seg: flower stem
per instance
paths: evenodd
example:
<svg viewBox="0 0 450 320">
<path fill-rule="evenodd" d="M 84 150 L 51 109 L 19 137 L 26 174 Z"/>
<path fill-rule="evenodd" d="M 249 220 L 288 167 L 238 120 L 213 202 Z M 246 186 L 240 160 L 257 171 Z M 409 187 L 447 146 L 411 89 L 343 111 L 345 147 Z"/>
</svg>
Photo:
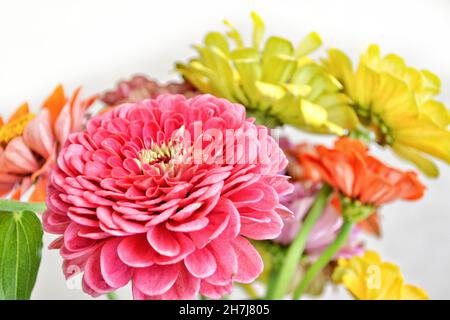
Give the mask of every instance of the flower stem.
<svg viewBox="0 0 450 320">
<path fill-rule="evenodd" d="M 248 297 L 253 300 L 258 299 L 258 294 L 254 287 L 250 284 L 241 284 L 241 286 L 245 291 Z"/>
<path fill-rule="evenodd" d="M 118 300 L 118 296 L 116 292 L 112 291 L 114 292 L 110 292 L 106 294 L 108 300 Z"/>
<path fill-rule="evenodd" d="M 22 211 L 43 212 L 46 210 L 46 206 L 44 202 L 24 202 L 12 200 L 0 200 L 0 211 L 20 212 Z"/>
<path fill-rule="evenodd" d="M 345 243 L 351 231 L 353 224 L 349 219 L 345 219 L 342 227 L 339 233 L 334 241 L 320 256 L 314 263 L 307 271 L 304 276 L 299 285 L 296 289 L 293 296 L 294 299 L 299 299 L 307 288 L 317 275 L 331 260 L 342 247 Z"/>
<path fill-rule="evenodd" d="M 278 280 L 279 272 L 279 270 L 273 266 L 269 273 L 268 281 L 266 289 L 266 299 L 272 299 L 271 295 Z"/>
<path fill-rule="evenodd" d="M 282 266 L 273 282 L 273 286 L 267 293 L 266 299 L 282 299 L 288 290 L 303 253 L 309 234 L 316 222 L 319 218 L 328 202 L 332 189 L 329 185 L 325 184 L 318 193 L 314 202 L 309 210 L 299 233 L 289 247 L 283 260 Z"/>
</svg>

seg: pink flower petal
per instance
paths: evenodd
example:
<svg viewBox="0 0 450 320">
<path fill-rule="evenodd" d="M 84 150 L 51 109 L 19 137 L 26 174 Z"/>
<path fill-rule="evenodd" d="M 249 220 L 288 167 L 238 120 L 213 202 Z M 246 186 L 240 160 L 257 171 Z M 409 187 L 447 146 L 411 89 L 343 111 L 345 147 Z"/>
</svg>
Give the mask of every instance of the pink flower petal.
<svg viewBox="0 0 450 320">
<path fill-rule="evenodd" d="M 275 208 L 279 201 L 278 196 L 278 195 L 274 189 L 269 185 L 261 183 L 258 183 L 253 185 L 249 188 L 257 188 L 263 192 L 264 194 L 263 198 L 259 201 L 254 203 L 248 204 L 248 206 L 254 209 L 259 210 L 271 210 Z"/>
<path fill-rule="evenodd" d="M 71 130 L 71 125 L 70 108 L 69 104 L 66 104 L 62 109 L 56 121 L 55 126 L 55 132 L 56 138 L 57 138 L 60 145 L 64 145 L 64 143 L 66 140 Z"/>
<path fill-rule="evenodd" d="M 208 248 L 205 248 L 196 250 L 185 258 L 184 263 L 187 269 L 190 273 L 196 277 L 201 278 L 205 278 L 211 276 L 216 270 L 217 266 L 216 261 L 213 255 Z"/>
<path fill-rule="evenodd" d="M 133 281 L 133 285 L 143 293 L 150 296 L 163 294 L 169 290 L 173 285 L 177 279 L 179 271 L 179 266 L 175 264 L 176 265 L 169 265 L 165 266 L 155 265 L 144 268 L 136 269 L 134 274 Z"/>
<path fill-rule="evenodd" d="M 283 225 L 283 221 L 277 212 L 273 211 L 264 212 L 263 210 L 259 212 L 243 213 L 241 217 L 241 234 L 252 239 L 258 240 L 273 239 L 279 236 L 282 230 Z M 258 220 L 255 219 L 264 219 L 264 221 Z"/>
<path fill-rule="evenodd" d="M 100 255 L 98 251 L 92 255 L 88 260 L 84 270 L 84 274 L 83 279 L 89 287 L 97 293 L 107 293 L 113 290 L 113 288 L 107 284 L 103 278 L 101 273 L 100 262 Z"/>
<path fill-rule="evenodd" d="M 132 295 L 134 300 L 144 300 L 148 297 L 143 293 L 133 284 L 132 287 Z"/>
<path fill-rule="evenodd" d="M 202 217 L 202 218 L 185 222 L 183 223 L 178 223 L 170 222 L 166 223 L 166 226 L 168 230 L 180 232 L 188 232 L 197 231 L 202 229 L 208 225 L 209 221 L 209 219 L 205 217 Z"/>
<path fill-rule="evenodd" d="M 219 299 L 226 295 L 229 295 L 232 291 L 233 285 L 232 287 L 231 281 L 229 284 L 222 286 L 217 285 L 213 285 L 205 281 L 201 281 L 200 289 L 200 293 L 205 296 L 212 299 Z"/>
<path fill-rule="evenodd" d="M 195 247 L 191 239 L 186 235 L 185 234 L 176 232 L 177 233 L 173 233 L 173 235 L 176 239 L 180 246 L 180 253 L 175 256 L 171 257 L 163 255 L 158 255 L 155 259 L 155 263 L 163 265 L 175 263 L 179 262 L 189 255 L 190 254 L 195 250 Z"/>
<path fill-rule="evenodd" d="M 182 221 L 186 219 L 192 215 L 196 210 L 200 208 L 203 204 L 202 202 L 197 202 L 190 204 L 185 207 L 174 214 L 171 218 L 173 220 L 178 221 Z"/>
<path fill-rule="evenodd" d="M 125 285 L 130 281 L 132 274 L 132 269 L 120 260 L 117 252 L 119 243 L 121 243 L 121 239 L 114 239 L 106 241 L 101 250 L 100 259 L 101 272 L 104 279 L 107 284 L 112 287 L 117 288 L 123 287 Z"/>
<path fill-rule="evenodd" d="M 214 214 L 214 212 L 224 212 L 230 217 L 227 227 L 221 235 L 221 237 L 233 239 L 239 235 L 241 227 L 239 215 L 239 212 L 231 201 L 227 199 L 221 199 L 210 215 Z"/>
<path fill-rule="evenodd" d="M 233 279 L 238 282 L 245 283 L 251 283 L 260 275 L 263 270 L 263 263 L 261 258 L 258 252 L 249 241 L 242 237 L 238 237 L 232 241 L 232 245 L 236 254 L 237 258 L 238 269 Z"/>
<path fill-rule="evenodd" d="M 218 237 L 226 228 L 230 220 L 230 216 L 226 213 L 222 212 L 212 213 L 212 214 L 208 215 L 209 223 L 206 227 L 199 231 L 194 231 L 190 233 L 190 237 L 198 248 L 202 248 L 214 239 Z"/>
<path fill-rule="evenodd" d="M 16 137 L 10 141 L 0 156 L 1 160 L 0 162 L 2 170 L 14 174 L 28 174 L 37 171 L 39 167 L 38 163 L 29 147 L 25 143 L 23 137 Z"/>
<path fill-rule="evenodd" d="M 84 250 L 94 245 L 95 241 L 91 239 L 84 238 L 79 236 L 78 233 L 80 231 L 81 227 L 79 224 L 72 222 L 67 228 L 65 232 L 64 233 L 64 241 L 65 247 L 72 251 L 79 251 Z"/>
<path fill-rule="evenodd" d="M 237 257 L 235 251 L 233 247 L 229 242 L 225 241 L 221 241 L 218 239 L 209 244 L 207 248 L 211 251 L 216 261 L 217 266 L 216 270 L 213 275 L 206 278 L 206 281 L 211 284 L 218 285 L 226 285 L 230 283 L 234 274 L 236 274 L 238 267 Z"/>
<path fill-rule="evenodd" d="M 54 138 L 52 128 L 51 129 L 50 116 L 47 108 L 43 108 L 40 112 L 37 117 L 31 120 L 27 125 L 23 133 L 23 138 L 26 144 L 34 151 L 41 155 L 45 159 L 47 159 L 53 151 L 56 142 Z"/>
<path fill-rule="evenodd" d="M 264 192 L 261 190 L 257 188 L 247 188 L 249 189 L 245 189 L 238 193 L 231 195 L 229 199 L 234 203 L 240 205 L 240 206 L 253 203 L 256 203 L 262 200 L 264 196 Z"/>
<path fill-rule="evenodd" d="M 117 251 L 118 255 L 122 262 L 131 267 L 139 268 L 146 267 L 153 265 L 155 258 L 157 254 L 151 247 L 148 242 L 145 235 L 137 235 L 133 236 L 130 236 L 123 238 L 118 246 Z"/>
<path fill-rule="evenodd" d="M 147 237 L 148 241 L 153 248 L 159 253 L 166 256 L 172 257 L 178 255 L 180 252 L 180 246 L 177 240 L 173 235 L 171 231 L 168 231 L 165 227 L 161 225 L 157 225 L 151 229 L 147 233 Z"/>
<path fill-rule="evenodd" d="M 180 268 L 177 280 L 171 288 L 167 292 L 162 295 L 162 298 L 168 300 L 190 300 L 195 299 L 199 291 L 200 287 L 200 279 L 193 276 L 189 273 L 183 265 L 180 265 Z"/>
</svg>

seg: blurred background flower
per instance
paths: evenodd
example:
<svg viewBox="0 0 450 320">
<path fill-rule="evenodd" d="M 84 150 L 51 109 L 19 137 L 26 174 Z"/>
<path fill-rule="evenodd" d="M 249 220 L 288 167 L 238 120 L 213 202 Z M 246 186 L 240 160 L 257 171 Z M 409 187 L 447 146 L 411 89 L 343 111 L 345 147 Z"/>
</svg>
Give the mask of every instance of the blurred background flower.
<svg viewBox="0 0 450 320">
<path fill-rule="evenodd" d="M 425 188 L 414 171 L 404 171 L 390 167 L 385 163 L 369 154 L 367 146 L 358 140 L 343 137 L 336 140 L 334 144 L 334 148 L 329 148 L 320 145 L 315 147 L 315 153 L 306 153 L 301 156 L 301 162 L 308 166 L 313 168 L 319 172 L 322 180 L 329 184 L 343 196 L 356 201 L 362 205 L 374 206 L 367 214 L 371 214 L 377 208 L 382 205 L 398 200 L 417 200 L 423 197 Z"/>
<path fill-rule="evenodd" d="M 322 41 L 318 34 L 313 32 L 307 35 L 296 45 L 284 38 L 272 35 L 263 44 L 264 22 L 254 11 L 251 15 L 253 24 L 252 44 L 247 47 L 240 34 L 229 21 L 224 22 L 230 30 L 224 34 L 217 32 L 209 32 L 204 39 L 204 46 L 194 45 L 198 55 L 186 64 L 178 63 L 177 70 L 201 92 L 210 93 L 244 105 L 249 115 L 255 117 L 257 122 L 272 127 L 289 124 L 307 131 L 343 134 L 346 129 L 355 127 L 357 123 L 355 112 L 348 106 L 347 97 L 340 92 L 341 84 L 321 66 L 307 56 L 321 46 Z"/>
<path fill-rule="evenodd" d="M 383 262 L 378 254 L 373 251 L 366 251 L 363 256 L 357 256 L 348 259 L 342 258 L 338 260 L 338 265 L 333 274 L 333 280 L 338 283 L 342 283 L 352 295 L 355 299 L 364 300 L 428 300 L 428 296 L 421 288 L 405 283 L 403 276 L 398 266 L 388 262 Z"/>
<path fill-rule="evenodd" d="M 329 49 L 328 58 L 323 60 L 327 70 L 337 78 L 343 86 L 342 90 L 350 99 L 349 105 L 355 110 L 363 126 L 362 130 L 367 130 L 374 135 L 374 141 L 383 146 L 390 146 L 397 155 L 413 163 L 425 174 L 432 177 L 438 176 L 438 168 L 428 156 L 436 157 L 450 164 L 450 132 L 447 128 L 450 121 L 450 115 L 448 109 L 440 102 L 434 99 L 440 91 L 440 79 L 430 71 L 424 70 L 418 70 L 406 65 L 401 57 L 390 53 L 382 58 L 377 45 L 371 45 L 361 57 L 355 71 L 350 59 L 341 51 L 337 49 Z"/>
<path fill-rule="evenodd" d="M 70 98 L 66 97 L 63 87 L 58 85 L 51 95 L 43 103 L 41 108 L 36 114 L 30 112 L 27 104 L 21 105 L 5 124 L 0 117 L 0 196 L 4 197 L 9 195 L 12 199 L 19 200 L 31 188 L 35 186 L 28 200 L 34 202 L 40 202 L 45 200 L 45 192 L 48 179 L 48 172 L 55 159 L 56 154 L 67 138 L 70 133 L 81 129 L 85 119 L 87 109 L 92 103 L 94 98 L 82 101 L 79 95 L 80 89 L 76 90 Z"/>
<path fill-rule="evenodd" d="M 281 235 L 273 241 L 284 245 L 289 245 L 294 239 L 302 225 L 302 221 L 313 202 L 319 189 L 319 185 L 314 185 L 306 188 L 301 182 L 294 183 L 295 188 L 293 193 L 283 198 L 281 202 L 295 214 L 294 218 L 284 218 L 284 226 Z M 338 209 L 331 204 L 329 204 L 309 234 L 305 249 L 308 258 L 313 260 L 319 256 L 335 239 L 341 228 L 343 223 L 343 219 Z M 349 257 L 363 253 L 363 246 L 361 241 L 358 237 L 360 230 L 356 227 L 353 231 L 351 236 L 344 247 L 340 249 L 335 258 L 344 257 Z"/>
<path fill-rule="evenodd" d="M 115 89 L 106 92 L 101 95 L 100 99 L 109 106 L 115 106 L 124 103 L 131 103 L 140 101 L 149 98 L 155 98 L 162 94 L 182 94 L 189 98 L 200 93 L 187 81 L 179 82 L 169 82 L 165 84 L 162 84 L 143 75 L 136 75 L 128 80 L 123 80 L 118 83 Z"/>
</svg>

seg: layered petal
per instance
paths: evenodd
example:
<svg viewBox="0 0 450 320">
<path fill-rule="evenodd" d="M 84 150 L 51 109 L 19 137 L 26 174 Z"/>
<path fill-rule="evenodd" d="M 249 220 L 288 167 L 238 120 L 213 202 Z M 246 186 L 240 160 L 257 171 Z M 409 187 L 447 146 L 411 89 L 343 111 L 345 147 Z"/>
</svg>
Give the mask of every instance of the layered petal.
<svg viewBox="0 0 450 320">
<path fill-rule="evenodd" d="M 122 287 L 131 281 L 134 299 L 193 299 L 202 291 L 215 298 L 230 292 L 234 282 L 251 283 L 262 271 L 262 260 L 252 245 L 244 236 L 260 239 L 277 237 L 283 227 L 280 213 L 289 214 L 289 210 L 280 204 L 280 198 L 293 190 L 286 178 L 280 174 L 287 162 L 282 152 L 272 138 L 267 136 L 267 129 L 256 126 L 252 119 L 246 119 L 244 107 L 207 95 L 200 95 L 191 99 L 178 95 L 163 95 L 154 100 L 145 100 L 139 103 L 122 105 L 88 121 L 86 131 L 70 134 L 59 154 L 49 180 L 48 209 L 44 215 L 44 226 L 47 231 L 63 235 L 52 248 L 58 248 L 66 261 L 77 259 L 77 264 L 83 269 L 89 267 L 89 273 L 85 273 L 84 288 L 88 294 L 97 295 Z M 68 125 L 65 121 L 65 112 L 78 112 L 75 98 L 68 104 L 71 108 L 63 107 L 56 121 L 58 128 L 55 135 L 58 140 L 64 139 Z M 228 157 L 229 150 L 237 150 L 237 156 Z M 242 141 L 250 147 L 251 152 L 241 148 Z"/>
<path fill-rule="evenodd" d="M 37 117 L 30 121 L 24 131 L 23 137 L 26 144 L 34 151 L 41 155 L 45 159 L 49 158 L 55 147 L 55 142 L 50 120 L 50 115 L 47 109 L 44 109 Z"/>
</svg>

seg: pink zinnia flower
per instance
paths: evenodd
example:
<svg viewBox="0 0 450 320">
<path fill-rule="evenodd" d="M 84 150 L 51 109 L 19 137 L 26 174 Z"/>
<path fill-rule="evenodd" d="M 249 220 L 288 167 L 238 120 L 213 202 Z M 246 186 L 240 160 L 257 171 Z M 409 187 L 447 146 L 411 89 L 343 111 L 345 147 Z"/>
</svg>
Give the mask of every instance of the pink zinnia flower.
<svg viewBox="0 0 450 320">
<path fill-rule="evenodd" d="M 294 239 L 301 228 L 303 219 L 311 206 L 318 191 L 317 184 L 307 188 L 302 184 L 297 182 L 293 193 L 282 198 L 282 203 L 294 212 L 294 218 L 286 218 L 284 222 L 284 226 L 281 234 L 274 241 L 284 245 L 289 245 Z M 343 219 L 341 215 L 333 205 L 329 204 L 325 209 L 309 235 L 305 248 L 305 250 L 310 258 L 315 259 L 334 241 L 341 228 L 343 223 Z M 360 232 L 357 226 L 355 227 L 347 243 L 337 254 L 334 258 L 335 260 L 340 257 L 347 258 L 364 253 L 362 243 L 357 239 Z"/>
<path fill-rule="evenodd" d="M 47 202 L 48 209 L 43 216 L 44 227 L 49 232 L 62 235 L 50 247 L 59 249 L 64 261 L 64 271 L 67 277 L 75 269 L 84 270 L 83 285 L 85 291 L 94 296 L 116 290 L 131 281 L 134 299 L 193 299 L 199 293 L 211 298 L 218 298 L 231 292 L 233 282 L 249 283 L 255 280 L 264 268 L 259 254 L 247 239 L 272 239 L 279 235 L 283 224 L 279 213 L 290 212 L 279 203 L 279 198 L 291 192 L 292 188 L 286 177 L 278 174 L 286 165 L 287 160 L 279 147 L 264 127 L 255 126 L 252 119 L 245 119 L 245 107 L 207 95 L 201 95 L 188 100 L 182 95 L 165 95 L 153 100 L 145 100 L 139 103 L 123 105 L 90 120 L 84 132 L 72 134 L 60 154 L 50 180 Z M 245 141 L 251 150 L 242 152 L 242 145 L 233 145 L 238 141 Z M 241 150 L 232 162 L 229 157 L 230 146 L 232 151 Z M 203 152 L 198 160 L 198 152 L 194 147 L 199 142 Z M 212 139 L 213 132 L 222 134 L 219 140 Z M 194 132 L 200 127 L 200 136 Z"/>
</svg>

